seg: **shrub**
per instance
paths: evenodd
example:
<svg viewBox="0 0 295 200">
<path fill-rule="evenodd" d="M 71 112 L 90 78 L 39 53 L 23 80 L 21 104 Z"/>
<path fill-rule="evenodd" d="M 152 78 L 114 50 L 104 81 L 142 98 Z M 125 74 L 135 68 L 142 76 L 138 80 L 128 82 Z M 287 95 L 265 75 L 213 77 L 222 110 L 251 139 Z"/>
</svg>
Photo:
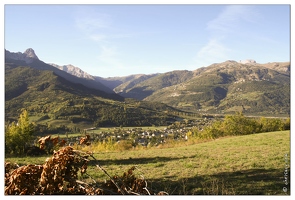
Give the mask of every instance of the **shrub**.
<svg viewBox="0 0 295 200">
<path fill-rule="evenodd" d="M 285 124 L 282 120 L 274 118 L 267 118 L 263 117 L 259 120 L 261 128 L 261 132 L 268 132 L 280 130 L 285 130 Z M 290 122 L 288 123 L 290 124 Z M 290 125 L 288 126 L 290 127 Z"/>
<path fill-rule="evenodd" d="M 259 125 L 255 119 L 245 117 L 242 113 L 238 113 L 235 115 L 226 116 L 224 120 L 221 125 L 225 135 L 243 135 L 255 133 L 259 131 L 258 129 Z"/>
<path fill-rule="evenodd" d="M 214 122 L 211 126 L 209 126 L 205 127 L 203 133 L 204 134 L 201 134 L 202 139 L 213 139 L 224 136 L 224 132 L 223 131 L 220 127 L 222 126 L 222 123 L 219 121 Z"/>
<path fill-rule="evenodd" d="M 201 131 L 196 128 L 192 130 L 194 137 L 201 139 L 213 139 L 224 136 L 246 135 L 249 134 L 274 131 L 289 130 L 290 128 L 290 118 L 285 120 L 273 118 L 269 118 L 261 117 L 260 119 L 250 118 L 245 116 L 241 113 L 238 113 L 234 115 L 229 115 L 225 117 L 223 121 L 216 121 L 210 125 L 207 126 Z"/>
</svg>

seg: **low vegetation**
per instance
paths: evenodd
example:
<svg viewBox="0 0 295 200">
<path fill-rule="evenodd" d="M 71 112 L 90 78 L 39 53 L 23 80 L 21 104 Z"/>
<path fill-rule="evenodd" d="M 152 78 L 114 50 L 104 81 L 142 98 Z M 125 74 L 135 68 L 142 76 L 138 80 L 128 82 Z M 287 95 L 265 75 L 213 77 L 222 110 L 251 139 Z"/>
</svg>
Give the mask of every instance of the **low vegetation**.
<svg viewBox="0 0 295 200">
<path fill-rule="evenodd" d="M 290 130 L 290 118 L 285 119 L 271 118 L 267 118 L 263 117 L 259 118 L 250 118 L 245 116 L 241 113 L 237 113 L 236 115 L 228 115 L 222 120 L 218 120 L 209 126 L 206 126 L 204 129 L 194 128 L 189 134 L 194 136 L 200 139 L 214 139 L 220 137 L 229 136 L 244 135 L 257 133 L 266 132 L 286 130 Z"/>
</svg>

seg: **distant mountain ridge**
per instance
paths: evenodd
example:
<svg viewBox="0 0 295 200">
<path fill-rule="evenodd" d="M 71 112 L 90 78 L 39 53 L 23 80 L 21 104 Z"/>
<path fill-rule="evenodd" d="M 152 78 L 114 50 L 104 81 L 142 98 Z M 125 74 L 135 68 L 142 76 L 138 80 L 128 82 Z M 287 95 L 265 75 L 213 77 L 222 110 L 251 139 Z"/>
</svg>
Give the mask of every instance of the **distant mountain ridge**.
<svg viewBox="0 0 295 200">
<path fill-rule="evenodd" d="M 134 98 L 134 99 L 164 103 L 170 106 L 187 111 L 202 112 L 224 113 L 240 111 L 252 113 L 285 114 L 290 114 L 290 62 L 277 62 L 261 64 L 252 59 L 247 59 L 238 61 L 229 60 L 222 63 L 217 63 L 191 71 L 187 70 L 177 70 L 164 73 L 145 75 L 147 74 L 134 74 L 122 77 L 113 77 L 105 78 L 94 76 L 95 80 L 99 81 L 111 89 L 116 93 L 126 98 Z"/>
<path fill-rule="evenodd" d="M 48 69 L 50 65 L 50 70 L 65 77 L 71 75 L 68 80 L 75 79 L 72 77 L 83 77 L 76 80 L 82 81 L 88 87 L 98 87 L 109 93 L 116 93 L 122 97 L 154 102 L 160 102 L 181 110 L 197 112 L 222 113 L 229 113 L 238 111 L 242 111 L 246 113 L 275 114 L 290 114 L 290 62 L 277 62 L 261 64 L 252 59 L 236 61 L 230 60 L 221 63 L 217 63 L 191 71 L 187 70 L 177 70 L 164 73 L 152 74 L 132 74 L 128 76 L 103 78 L 98 76 L 91 75 L 77 67 L 70 65 L 59 66 L 55 64 L 48 65 L 40 61 L 32 49 L 29 49 L 22 54 L 7 52 L 7 60 L 12 59 L 27 62 L 32 66 L 38 64 L 38 68 L 42 67 Z"/>
<path fill-rule="evenodd" d="M 23 53 L 17 52 L 19 53 L 12 53 L 7 50 L 5 50 L 5 62 L 8 63 L 10 62 L 18 65 L 27 66 L 40 70 L 47 70 L 55 72 L 58 75 L 74 83 L 78 83 L 91 88 L 103 91 L 104 92 L 112 94 L 115 94 L 112 90 L 101 83 L 97 81 L 90 79 L 81 78 L 58 68 L 48 64 L 38 59 L 33 49 L 29 48 Z"/>
<path fill-rule="evenodd" d="M 31 49 L 22 53 L 12 53 L 6 50 L 5 61 L 5 122 L 15 121 L 21 112 L 22 109 L 26 109 L 29 113 L 31 118 L 38 126 L 53 127 L 66 131 L 70 129 L 77 131 L 76 127 L 83 128 L 98 126 L 139 126 L 166 125 L 176 120 L 174 114 L 182 112 L 164 104 L 148 102 L 142 102 L 131 99 L 125 99 L 97 81 L 77 77 L 50 65 L 49 65 L 38 59 Z"/>
<path fill-rule="evenodd" d="M 116 77 L 108 78 L 108 80 L 118 81 L 117 85 L 113 90 L 122 96 L 147 101 L 160 102 L 179 109 L 197 112 L 226 113 L 241 111 L 248 113 L 273 114 L 290 114 L 290 62 L 277 62 L 261 64 L 252 59 L 243 61 L 234 61 L 230 60 L 222 63 L 217 63 L 191 71 L 185 70 L 178 70 L 154 75 L 149 77 L 142 75 L 130 75 L 128 80 L 121 77 Z"/>
<path fill-rule="evenodd" d="M 250 63 L 244 64 L 233 61 L 225 61 L 227 62 L 213 64 L 207 67 L 193 71 L 193 77 L 182 82 L 182 83 L 156 90 L 153 94 L 148 96 L 143 100 L 161 102 L 174 107 L 185 110 L 193 110 L 201 112 L 226 113 L 240 111 L 251 113 L 286 114 L 290 113 L 290 62 L 261 64 L 255 63 Z"/>
</svg>

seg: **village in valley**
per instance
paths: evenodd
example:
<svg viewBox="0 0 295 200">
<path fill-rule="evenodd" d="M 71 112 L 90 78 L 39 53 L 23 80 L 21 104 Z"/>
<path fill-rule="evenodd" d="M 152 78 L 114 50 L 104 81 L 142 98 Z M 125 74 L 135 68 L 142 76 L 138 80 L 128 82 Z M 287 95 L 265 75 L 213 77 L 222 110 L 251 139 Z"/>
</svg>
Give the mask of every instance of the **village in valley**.
<svg viewBox="0 0 295 200">
<path fill-rule="evenodd" d="M 132 142 L 132 146 L 135 147 L 139 145 L 146 147 L 149 146 L 157 146 L 166 142 L 168 138 L 178 141 L 186 141 L 189 139 L 190 133 L 189 133 L 192 128 L 198 127 L 199 130 L 202 130 L 204 126 L 211 124 L 214 118 L 206 117 L 205 118 L 194 120 L 185 120 L 176 122 L 166 127 L 130 127 L 126 128 L 120 127 L 109 128 L 106 130 L 100 131 L 100 129 L 96 127 L 87 128 L 82 131 L 81 136 L 73 137 L 71 137 L 71 134 L 66 134 L 66 138 L 62 138 L 66 140 L 67 144 L 71 146 L 80 144 L 81 137 L 86 136 L 88 137 L 87 142 L 92 143 L 101 142 L 109 140 L 119 143 L 123 140 L 129 140 Z"/>
</svg>

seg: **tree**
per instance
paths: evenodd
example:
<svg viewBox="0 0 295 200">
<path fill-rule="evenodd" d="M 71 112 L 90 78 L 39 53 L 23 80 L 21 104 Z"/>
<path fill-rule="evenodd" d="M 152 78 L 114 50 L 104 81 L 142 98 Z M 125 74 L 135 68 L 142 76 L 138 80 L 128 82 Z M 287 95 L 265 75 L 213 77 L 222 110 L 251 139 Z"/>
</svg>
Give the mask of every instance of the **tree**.
<svg viewBox="0 0 295 200">
<path fill-rule="evenodd" d="M 31 144 L 33 137 L 32 138 L 35 129 L 35 125 L 34 124 L 29 122 L 28 112 L 25 110 L 23 110 L 19 118 L 17 123 L 13 122 L 6 127 L 5 136 L 5 149 L 6 153 L 22 155 L 25 153 L 25 148 L 29 146 L 31 146 Z"/>
</svg>

